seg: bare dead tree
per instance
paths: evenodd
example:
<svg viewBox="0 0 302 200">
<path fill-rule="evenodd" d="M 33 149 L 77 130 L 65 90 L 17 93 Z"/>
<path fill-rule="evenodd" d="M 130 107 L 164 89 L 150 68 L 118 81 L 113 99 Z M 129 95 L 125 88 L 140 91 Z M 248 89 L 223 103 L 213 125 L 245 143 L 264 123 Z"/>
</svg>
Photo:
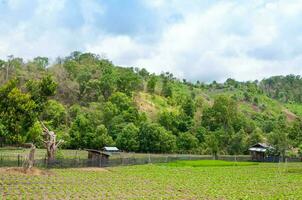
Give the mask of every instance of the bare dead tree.
<svg viewBox="0 0 302 200">
<path fill-rule="evenodd" d="M 30 145 L 30 150 L 28 156 L 25 160 L 23 164 L 23 168 L 26 173 L 27 171 L 31 170 L 34 165 L 35 155 L 36 146 L 35 145 L 31 143 L 32 144 L 28 144 Z"/>
<path fill-rule="evenodd" d="M 45 126 L 43 122 L 41 122 L 41 123 L 43 130 L 43 134 L 44 138 L 43 142 L 47 151 L 47 161 L 50 162 L 55 160 L 55 153 L 57 149 L 64 141 L 62 140 L 56 141 L 56 134 L 52 131 L 51 131 Z"/>
</svg>

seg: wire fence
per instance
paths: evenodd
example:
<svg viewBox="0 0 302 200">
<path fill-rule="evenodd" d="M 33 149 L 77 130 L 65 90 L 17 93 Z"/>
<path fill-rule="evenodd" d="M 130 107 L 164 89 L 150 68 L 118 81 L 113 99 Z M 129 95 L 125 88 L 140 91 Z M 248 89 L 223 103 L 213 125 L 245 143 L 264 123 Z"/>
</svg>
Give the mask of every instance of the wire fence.
<svg viewBox="0 0 302 200">
<path fill-rule="evenodd" d="M 138 165 L 154 163 L 164 163 L 173 162 L 179 160 L 212 160 L 214 156 L 208 155 L 202 155 L 180 154 L 147 154 L 125 153 L 116 153 L 112 154 L 109 158 L 101 159 L 89 159 L 81 154 L 76 153 L 74 157 L 60 158 L 50 162 L 44 157 L 38 157 L 35 161 L 34 166 L 42 168 L 69 168 L 92 167 L 112 167 L 119 166 Z M 21 167 L 27 158 L 27 155 L 23 154 L 16 154 L 10 155 L 4 154 L 0 154 L 0 167 Z M 251 155 L 240 155 L 236 156 L 232 155 L 222 155 L 217 157 L 220 160 L 241 162 L 244 161 L 251 161 Z M 288 162 L 301 162 L 301 158 L 286 158 Z M 277 160 L 267 162 L 280 162 L 282 159 L 275 159 Z"/>
</svg>

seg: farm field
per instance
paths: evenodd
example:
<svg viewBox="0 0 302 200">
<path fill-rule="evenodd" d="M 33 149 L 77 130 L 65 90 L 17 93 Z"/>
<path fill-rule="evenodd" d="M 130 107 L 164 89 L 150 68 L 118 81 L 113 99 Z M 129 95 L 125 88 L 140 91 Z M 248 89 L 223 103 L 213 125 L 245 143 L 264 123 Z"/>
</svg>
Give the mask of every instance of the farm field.
<svg viewBox="0 0 302 200">
<path fill-rule="evenodd" d="M 164 164 L 106 168 L 60 169 L 52 169 L 44 175 L 25 175 L 10 173 L 0 173 L 0 199 L 302 199 L 302 163 L 287 163 L 283 164 L 273 163 L 235 163 L 223 161 L 178 161 L 173 165 L 172 163 Z"/>
</svg>

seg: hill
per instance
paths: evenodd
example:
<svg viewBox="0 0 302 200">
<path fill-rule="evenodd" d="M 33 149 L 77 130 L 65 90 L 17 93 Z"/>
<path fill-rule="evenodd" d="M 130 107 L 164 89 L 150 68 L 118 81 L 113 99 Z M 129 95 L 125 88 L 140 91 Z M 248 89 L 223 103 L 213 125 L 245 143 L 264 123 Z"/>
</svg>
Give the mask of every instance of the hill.
<svg viewBox="0 0 302 200">
<path fill-rule="evenodd" d="M 0 61 L 0 144 L 5 145 L 17 145 L 27 142 L 33 142 L 41 146 L 41 126 L 39 121 L 43 121 L 65 141 L 64 148 L 100 148 L 106 145 L 116 145 L 123 150 L 128 151 L 151 152 L 181 152 L 223 154 L 240 154 L 247 153 L 247 147 L 257 142 L 267 142 L 276 147 L 276 153 L 284 155 L 286 150 L 298 148 L 302 143 L 302 130 L 301 77 L 292 75 L 273 77 L 261 81 L 247 82 L 240 82 L 229 78 L 223 83 L 213 82 L 209 84 L 198 81 L 194 83 L 178 79 L 168 72 L 159 75 L 153 74 L 144 69 L 119 67 L 107 60 L 90 53 L 73 52 L 70 56 L 63 58 L 58 58 L 54 64 L 49 65 L 47 57 L 38 57 L 29 61 L 25 61 L 21 58 L 10 57 L 7 61 Z"/>
</svg>

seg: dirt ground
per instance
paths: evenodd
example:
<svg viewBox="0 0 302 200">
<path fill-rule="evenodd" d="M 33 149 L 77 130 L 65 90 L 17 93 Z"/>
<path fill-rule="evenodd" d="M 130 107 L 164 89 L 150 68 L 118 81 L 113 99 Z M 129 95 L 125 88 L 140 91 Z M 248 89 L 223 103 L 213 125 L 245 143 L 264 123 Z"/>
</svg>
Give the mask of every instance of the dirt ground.
<svg viewBox="0 0 302 200">
<path fill-rule="evenodd" d="M 54 173 L 48 170 L 42 170 L 37 168 L 33 168 L 30 170 L 25 171 L 23 168 L 17 167 L 8 167 L 4 168 L 0 168 L 0 175 L 3 174 L 21 175 L 32 175 L 36 176 L 47 175 L 53 175 Z"/>
</svg>

